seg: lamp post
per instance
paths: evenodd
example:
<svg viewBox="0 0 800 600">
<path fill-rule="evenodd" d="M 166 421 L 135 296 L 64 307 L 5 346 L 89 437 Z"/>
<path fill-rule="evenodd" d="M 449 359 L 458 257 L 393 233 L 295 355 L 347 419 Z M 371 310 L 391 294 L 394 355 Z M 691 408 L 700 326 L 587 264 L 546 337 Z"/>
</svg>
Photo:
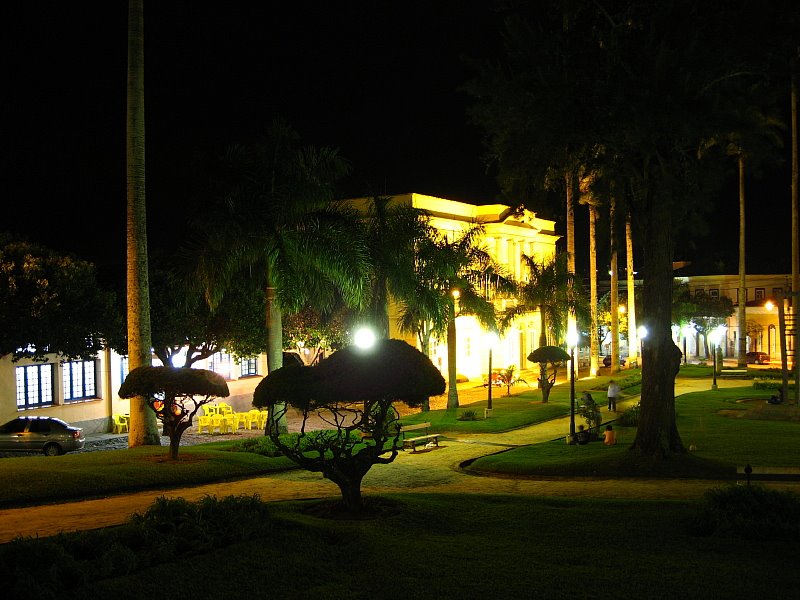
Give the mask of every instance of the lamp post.
<svg viewBox="0 0 800 600">
<path fill-rule="evenodd" d="M 569 349 L 570 361 L 570 443 L 574 443 L 575 437 L 575 351 L 578 341 L 578 335 L 576 330 L 570 329 L 567 334 L 567 344 Z"/>
<path fill-rule="evenodd" d="M 499 339 L 497 333 L 489 331 L 485 337 L 488 348 L 488 386 L 487 407 L 485 415 L 487 417 L 491 416 L 491 412 L 493 407 L 492 403 L 493 393 L 493 377 L 492 368 L 493 348 Z"/>
<path fill-rule="evenodd" d="M 710 341 L 712 345 L 712 350 L 713 356 L 712 367 L 713 371 L 712 376 L 712 390 L 718 389 L 717 380 L 717 346 L 719 342 L 719 329 L 713 329 L 709 336 Z"/>
</svg>

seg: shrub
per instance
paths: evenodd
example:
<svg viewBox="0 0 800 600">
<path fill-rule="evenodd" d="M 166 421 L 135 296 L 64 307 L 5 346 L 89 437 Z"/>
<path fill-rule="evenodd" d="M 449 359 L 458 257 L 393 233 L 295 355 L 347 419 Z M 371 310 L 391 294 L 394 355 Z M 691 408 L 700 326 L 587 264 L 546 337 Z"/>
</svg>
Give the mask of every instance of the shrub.
<svg viewBox="0 0 800 600">
<path fill-rule="evenodd" d="M 295 447 L 298 443 L 299 437 L 300 451 L 304 452 L 315 449 L 323 442 L 333 436 L 337 435 L 337 430 L 319 430 L 307 432 L 303 437 L 296 433 L 283 434 L 280 437 L 284 444 L 290 447 Z M 260 437 L 248 438 L 232 446 L 230 451 L 245 452 L 249 452 L 265 456 L 272 457 L 280 456 L 281 452 L 270 437 Z M 357 433 L 351 432 L 349 438 L 350 442 L 359 442 L 361 439 Z"/>
<path fill-rule="evenodd" d="M 478 416 L 476 410 L 464 410 L 458 415 L 457 420 L 462 421 L 474 421 L 478 420 Z"/>
<path fill-rule="evenodd" d="M 753 379 L 753 388 L 759 390 L 777 390 L 782 389 L 782 379 L 765 378 Z M 795 386 L 793 382 L 788 383 L 788 390 L 794 390 Z"/>
<path fill-rule="evenodd" d="M 705 496 L 703 510 L 694 524 L 696 533 L 709 536 L 734 537 L 749 539 L 781 539 L 796 540 L 800 535 L 800 497 L 790 492 L 769 489 L 756 485 L 735 485 L 709 490 Z"/>
<path fill-rule="evenodd" d="M 172 561 L 181 556 L 196 554 L 236 542 L 268 534 L 273 526 L 267 507 L 257 496 L 229 496 L 224 498 L 206 497 L 195 503 L 180 498 L 168 499 L 161 497 L 143 514 L 134 514 L 128 523 L 120 527 L 57 535 L 46 539 L 18 538 L 0 548 L 0 573 L 4 573 L 3 584 L 9 597 L 32 598 L 62 598 L 57 592 L 78 587 L 87 582 L 125 575 L 154 565 Z"/>
<path fill-rule="evenodd" d="M 638 426 L 640 411 L 640 403 L 637 404 L 629 408 L 625 411 L 617 418 L 617 422 L 620 426 L 629 427 L 634 427 Z"/>
<path fill-rule="evenodd" d="M 637 373 L 616 381 L 618 384 L 621 390 L 641 385 L 642 381 L 641 373 Z"/>
</svg>

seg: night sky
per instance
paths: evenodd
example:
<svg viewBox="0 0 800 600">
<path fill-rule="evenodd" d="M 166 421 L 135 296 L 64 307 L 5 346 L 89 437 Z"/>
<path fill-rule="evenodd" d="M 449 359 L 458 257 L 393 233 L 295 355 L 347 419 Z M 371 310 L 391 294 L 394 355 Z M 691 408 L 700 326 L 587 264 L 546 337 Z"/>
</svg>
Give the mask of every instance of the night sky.
<svg viewBox="0 0 800 600">
<path fill-rule="evenodd" d="M 169 248 L 202 204 L 203 166 L 228 144 L 255 139 L 276 116 L 287 118 L 307 143 L 339 147 L 353 171 L 340 187 L 340 196 L 418 192 L 478 203 L 496 202 L 499 188 L 484 165 L 480 131 L 467 122 L 468 97 L 457 88 L 473 75 L 461 57 L 490 58 L 501 55 L 500 18 L 489 1 L 451 0 L 395 2 L 350 0 L 325 2 L 303 1 L 282 3 L 232 1 L 220 6 L 181 1 L 147 2 L 145 8 L 145 83 L 147 130 L 147 198 L 151 248 Z M 125 203 L 125 123 L 127 3 L 22 3 L 5 11 L 6 30 L 2 39 L 6 79 L 0 97 L 2 110 L 4 229 L 26 234 L 31 239 L 103 264 L 124 263 Z M 789 240 L 788 179 L 782 169 L 769 171 L 750 193 L 749 234 L 752 271 L 784 272 L 791 267 L 788 252 L 777 249 L 778 240 Z M 696 249 L 680 249 L 678 259 L 718 252 L 726 257 L 726 272 L 735 272 L 737 229 L 735 186 L 711 224 L 712 235 Z M 766 208 L 780 202 L 786 215 L 775 215 Z M 586 218 L 579 209 L 579 246 Z"/>
</svg>

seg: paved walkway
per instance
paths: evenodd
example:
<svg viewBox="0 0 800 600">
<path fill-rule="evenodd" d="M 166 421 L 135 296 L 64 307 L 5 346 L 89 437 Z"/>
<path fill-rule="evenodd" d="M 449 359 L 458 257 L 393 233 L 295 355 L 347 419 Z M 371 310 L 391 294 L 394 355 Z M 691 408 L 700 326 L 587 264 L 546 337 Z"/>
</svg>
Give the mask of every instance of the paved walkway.
<svg viewBox="0 0 800 600">
<path fill-rule="evenodd" d="M 673 499 L 699 498 L 708 489 L 719 482 L 699 480 L 627 479 L 623 481 L 606 479 L 558 479 L 526 480 L 468 475 L 457 468 L 463 461 L 494 453 L 505 447 L 550 440 L 566 435 L 570 426 L 568 417 L 500 434 L 479 434 L 444 440 L 438 449 L 414 453 L 402 452 L 392 464 L 377 466 L 370 470 L 363 483 L 364 494 L 407 493 L 509 494 L 520 495 L 620 498 Z M 124 523 L 132 513 L 145 511 L 158 496 L 177 497 L 195 500 L 207 495 L 221 495 L 258 494 L 264 501 L 275 501 L 335 497 L 339 495 L 338 488 L 318 474 L 300 470 L 278 474 L 171 490 L 155 490 L 91 500 L 13 509 L 0 510 L 0 544 L 19 536 L 48 536 L 63 531 L 90 529 Z M 708 380 L 683 380 L 677 385 L 676 394 L 708 388 Z M 742 382 L 720 381 L 720 386 L 736 386 Z M 623 398 L 620 408 L 637 400 Z M 603 406 L 604 420 L 608 420 L 608 413 Z"/>
</svg>

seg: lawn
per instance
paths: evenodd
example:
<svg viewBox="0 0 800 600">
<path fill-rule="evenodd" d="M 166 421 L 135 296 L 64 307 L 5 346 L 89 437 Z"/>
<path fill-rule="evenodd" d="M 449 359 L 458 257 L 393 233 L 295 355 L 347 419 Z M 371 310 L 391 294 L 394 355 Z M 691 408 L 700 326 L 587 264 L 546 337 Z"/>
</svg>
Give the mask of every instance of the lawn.
<svg viewBox="0 0 800 600">
<path fill-rule="evenodd" d="M 457 434 L 474 433 L 496 433 L 542 422 L 570 414 L 570 390 L 568 385 L 558 385 L 552 389 L 547 403 L 542 403 L 541 392 L 537 389 L 527 390 L 511 396 L 497 394 L 493 399 L 493 410 L 491 419 L 484 419 L 484 411 L 487 403 L 485 398 L 471 403 L 464 403 L 456 410 L 434 410 L 403 416 L 400 422 L 407 424 L 431 422 L 430 430 L 434 432 Z M 605 388 L 608 378 L 595 379 L 576 382 L 576 395 L 579 399 L 583 391 L 590 391 L 597 402 L 605 401 Z M 477 420 L 462 420 L 458 418 L 468 411 L 475 412 Z M 625 390 L 627 396 L 638 391 Z"/>
<path fill-rule="evenodd" d="M 201 550 L 131 574 L 98 581 L 71 592 L 71 596 L 110 597 L 120 600 L 147 597 L 198 600 L 229 597 L 235 592 L 252 597 L 288 599 L 314 598 L 383 599 L 429 598 L 448 599 L 508 598 L 783 598 L 794 594 L 800 582 L 794 542 L 743 540 L 696 536 L 690 524 L 699 511 L 697 504 L 682 502 L 645 502 L 533 498 L 516 496 L 440 495 L 389 496 L 397 505 L 396 514 L 365 522 L 322 519 L 304 512 L 313 502 L 270 505 L 272 524 L 266 537 Z"/>
<path fill-rule="evenodd" d="M 800 467 L 800 455 L 797 451 L 797 438 L 800 434 L 800 415 L 793 406 L 767 407 L 766 400 L 772 393 L 768 390 L 754 390 L 751 385 L 681 395 L 676 400 L 677 424 L 684 444 L 694 449 L 683 457 L 676 457 L 668 461 L 653 461 L 641 458 L 627 449 L 636 434 L 635 428 L 616 427 L 619 445 L 607 447 L 598 442 L 582 446 L 570 446 L 562 442 L 533 445 L 478 459 L 469 467 L 477 471 L 529 476 L 557 475 L 618 477 L 623 476 L 688 477 L 730 478 L 735 476 L 736 468 L 749 463 L 754 466 Z"/>
<path fill-rule="evenodd" d="M 141 490 L 183 486 L 253 476 L 294 467 L 294 463 L 285 458 L 268 458 L 250 453 L 226 451 L 234 442 L 217 442 L 205 445 L 181 447 L 178 462 L 169 460 L 166 447 L 141 447 L 133 449 L 69 454 L 57 457 L 30 456 L 0 459 L 0 477 L 4 483 L 0 488 L 0 506 L 5 507 L 38 504 L 44 502 L 61 501 Z"/>
</svg>

